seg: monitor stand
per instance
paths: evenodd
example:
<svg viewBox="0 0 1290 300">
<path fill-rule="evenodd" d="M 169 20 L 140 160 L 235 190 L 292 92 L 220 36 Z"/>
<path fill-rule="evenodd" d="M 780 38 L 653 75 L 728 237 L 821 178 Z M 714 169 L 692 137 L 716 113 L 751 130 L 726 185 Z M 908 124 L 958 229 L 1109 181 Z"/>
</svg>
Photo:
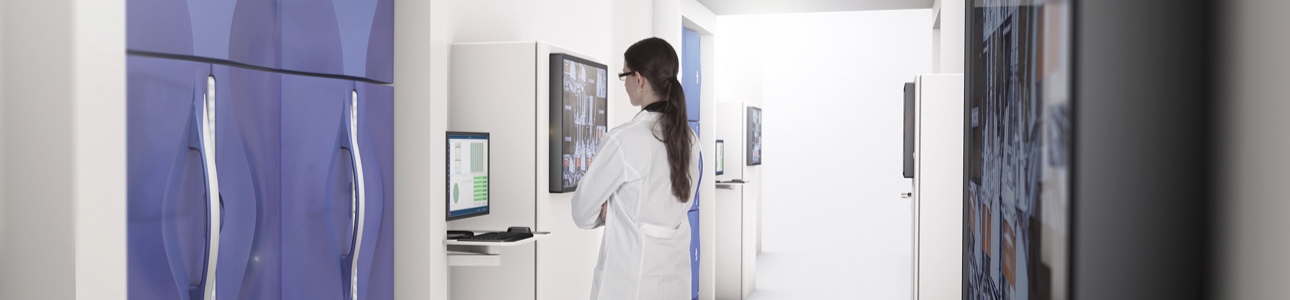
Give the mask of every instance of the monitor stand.
<svg viewBox="0 0 1290 300">
<path fill-rule="evenodd" d="M 475 234 L 471 231 L 452 230 L 448 230 L 447 233 L 447 239 L 451 240 L 466 237 L 470 237 L 474 235 Z"/>
</svg>

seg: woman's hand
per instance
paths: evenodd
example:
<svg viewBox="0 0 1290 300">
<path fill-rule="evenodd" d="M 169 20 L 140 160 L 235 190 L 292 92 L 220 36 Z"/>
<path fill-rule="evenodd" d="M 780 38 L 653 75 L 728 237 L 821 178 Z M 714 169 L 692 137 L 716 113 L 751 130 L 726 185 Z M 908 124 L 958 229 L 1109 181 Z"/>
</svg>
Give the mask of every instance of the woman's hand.
<svg viewBox="0 0 1290 300">
<path fill-rule="evenodd" d="M 598 223 L 604 224 L 604 223 L 606 219 L 607 206 L 608 202 L 604 202 L 606 203 L 602 204 L 600 212 L 599 217 L 600 222 Z"/>
</svg>

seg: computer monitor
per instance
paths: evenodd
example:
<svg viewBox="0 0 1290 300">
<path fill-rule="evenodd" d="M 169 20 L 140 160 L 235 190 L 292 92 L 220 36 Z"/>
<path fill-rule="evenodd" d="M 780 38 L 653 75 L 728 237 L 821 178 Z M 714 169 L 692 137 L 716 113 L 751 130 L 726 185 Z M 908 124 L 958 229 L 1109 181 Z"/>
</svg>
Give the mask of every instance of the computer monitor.
<svg viewBox="0 0 1290 300">
<path fill-rule="evenodd" d="M 551 132 L 549 138 L 549 193 L 562 193 L 575 191 L 579 180 L 585 175 L 595 156 L 600 142 L 607 130 L 608 69 L 606 65 L 567 54 L 555 53 L 550 55 L 549 89 L 549 124 Z"/>
<path fill-rule="evenodd" d="M 715 175 L 724 175 L 724 140 L 720 140 L 716 140 L 715 155 L 716 155 L 715 168 Z"/>
<path fill-rule="evenodd" d="M 762 164 L 762 111 L 759 107 L 747 106 L 747 112 L 746 125 L 747 135 L 745 141 L 747 149 L 746 160 L 746 165 L 753 166 Z"/>
<path fill-rule="evenodd" d="M 1075 241 L 1071 230 L 1073 174 L 1073 93 L 1072 49 L 1075 38 L 1072 22 L 1074 0 L 1053 1 L 969 2 L 966 17 L 964 122 L 965 149 L 963 211 L 964 215 L 963 284 L 964 299 L 1072 299 L 1073 257 L 1071 247 Z"/>
<path fill-rule="evenodd" d="M 447 220 L 451 220 L 488 215 L 490 206 L 489 191 L 489 133 L 459 132 L 447 132 L 447 187 L 446 202 Z"/>
<path fill-rule="evenodd" d="M 902 174 L 904 178 L 912 178 L 915 176 L 913 155 L 914 147 L 914 121 L 915 117 L 914 113 L 915 87 L 913 82 L 904 83 L 904 104 L 903 149 L 901 153 L 903 166 Z"/>
</svg>

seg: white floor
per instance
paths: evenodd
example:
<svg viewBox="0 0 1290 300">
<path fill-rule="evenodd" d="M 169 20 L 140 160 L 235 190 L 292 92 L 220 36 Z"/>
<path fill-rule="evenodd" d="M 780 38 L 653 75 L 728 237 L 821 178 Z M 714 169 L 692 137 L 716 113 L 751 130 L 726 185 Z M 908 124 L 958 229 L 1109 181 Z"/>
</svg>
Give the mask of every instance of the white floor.
<svg viewBox="0 0 1290 300">
<path fill-rule="evenodd" d="M 890 197 L 879 199 L 845 199 L 823 200 L 820 206 L 804 206 L 767 200 L 763 212 L 763 251 L 758 258 L 756 290 L 749 299 L 755 300 L 802 299 L 909 299 L 911 279 L 910 200 L 900 198 L 897 192 Z"/>
</svg>

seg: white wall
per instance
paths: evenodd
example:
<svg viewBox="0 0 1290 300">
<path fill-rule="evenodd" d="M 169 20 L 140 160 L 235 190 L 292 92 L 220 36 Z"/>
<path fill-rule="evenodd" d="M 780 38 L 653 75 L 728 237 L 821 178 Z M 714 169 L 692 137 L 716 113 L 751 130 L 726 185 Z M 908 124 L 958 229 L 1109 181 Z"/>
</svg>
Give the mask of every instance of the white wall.
<svg viewBox="0 0 1290 300">
<path fill-rule="evenodd" d="M 124 0 L 98 1 L 4 1 L 0 43 L 3 49 L 0 59 L 5 74 L 0 90 L 4 109 L 0 118 L 4 150 L 0 157 L 5 180 L 1 196 L 5 208 L 0 218 L 3 242 L 0 246 L 0 293 L 1 299 L 126 299 L 125 175 L 125 43 Z"/>
<path fill-rule="evenodd" d="M 441 198 L 434 195 L 445 195 L 445 186 L 432 183 L 445 182 L 444 165 L 445 149 L 441 147 L 447 125 L 447 69 L 449 30 L 452 1 L 398 1 L 395 5 L 395 133 L 395 239 L 395 297 L 401 299 L 448 299 L 448 283 L 445 238 L 445 209 Z"/>
<path fill-rule="evenodd" d="M 76 1 L 72 4 L 73 86 L 72 136 L 74 169 L 73 186 L 75 231 L 76 287 L 77 299 L 124 299 L 126 294 L 126 179 L 122 174 L 126 174 L 126 109 L 125 59 L 121 49 L 125 49 L 125 0 L 105 1 Z"/>
<path fill-rule="evenodd" d="M 1285 297 L 1285 283 L 1290 281 L 1290 238 L 1283 229 L 1290 228 L 1290 219 L 1284 216 L 1290 209 L 1290 185 L 1285 184 L 1290 178 L 1290 136 L 1285 135 L 1285 129 L 1290 127 L 1290 119 L 1285 118 L 1285 112 L 1290 111 L 1290 102 L 1286 101 L 1284 85 L 1290 78 L 1285 72 L 1290 66 L 1290 37 L 1283 33 L 1290 23 L 1283 12 L 1290 11 L 1290 3 L 1283 1 L 1238 0 L 1226 2 L 1223 18 L 1226 22 L 1220 32 L 1218 45 L 1226 45 L 1218 63 L 1222 90 L 1215 102 L 1221 107 L 1220 129 L 1216 135 L 1219 145 L 1224 145 L 1217 164 L 1222 182 L 1214 199 L 1221 212 L 1216 222 L 1219 230 L 1213 236 L 1220 247 L 1215 262 L 1220 275 L 1216 281 L 1217 299 L 1279 299 Z"/>
<path fill-rule="evenodd" d="M 965 8 L 965 1 L 940 1 L 938 19 L 939 29 L 935 37 L 939 40 L 937 44 L 938 59 L 935 72 L 943 74 L 963 73 L 964 66 Z"/>
<path fill-rule="evenodd" d="M 782 272 L 758 274 L 758 294 L 774 292 L 775 286 L 767 286 L 766 282 L 796 282 L 777 278 L 812 278 L 805 283 L 824 287 L 816 299 L 844 293 L 859 299 L 884 299 L 909 298 L 910 283 L 910 201 L 901 199 L 899 193 L 909 191 L 908 180 L 902 178 L 900 159 L 903 117 L 903 83 L 912 80 L 914 75 L 931 72 L 931 10 L 914 10 L 735 16 L 718 16 L 717 67 L 717 101 L 744 102 L 762 106 L 765 120 L 763 176 L 763 256 L 799 259 L 807 264 L 793 264 Z M 802 234 L 822 230 L 854 230 L 850 237 L 802 242 Z M 767 270 L 777 265 L 759 262 L 758 269 Z M 812 295 L 794 295 L 806 299 Z"/>
</svg>

